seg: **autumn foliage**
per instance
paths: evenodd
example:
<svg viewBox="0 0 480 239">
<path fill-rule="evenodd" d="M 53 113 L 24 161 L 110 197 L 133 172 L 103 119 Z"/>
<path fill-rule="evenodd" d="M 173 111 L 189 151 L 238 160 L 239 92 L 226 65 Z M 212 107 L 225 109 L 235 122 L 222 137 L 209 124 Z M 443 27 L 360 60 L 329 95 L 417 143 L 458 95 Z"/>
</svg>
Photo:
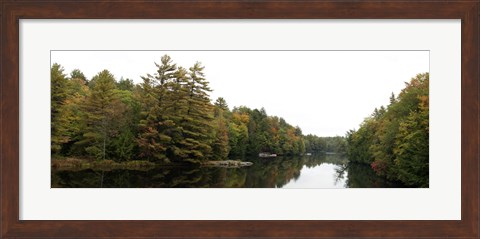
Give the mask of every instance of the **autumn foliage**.
<svg viewBox="0 0 480 239">
<path fill-rule="evenodd" d="M 372 169 L 379 175 L 384 176 L 391 180 L 399 181 L 408 186 L 429 187 L 429 73 L 418 74 L 418 75 L 411 79 L 396 98 L 393 94 L 390 99 L 390 103 L 386 108 L 382 106 L 380 109 L 375 109 L 373 113 L 365 119 L 358 130 L 352 130 L 347 133 L 348 152 L 350 161 L 359 162 L 371 165 Z"/>
</svg>

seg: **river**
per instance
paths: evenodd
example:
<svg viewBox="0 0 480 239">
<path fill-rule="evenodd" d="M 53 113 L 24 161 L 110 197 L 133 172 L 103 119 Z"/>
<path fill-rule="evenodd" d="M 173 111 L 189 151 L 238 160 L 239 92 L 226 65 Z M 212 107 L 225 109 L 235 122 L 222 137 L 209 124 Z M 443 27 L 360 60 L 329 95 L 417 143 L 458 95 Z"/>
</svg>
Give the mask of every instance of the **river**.
<svg viewBox="0 0 480 239">
<path fill-rule="evenodd" d="M 52 171 L 52 188 L 184 188 L 318 188 L 380 188 L 403 187 L 401 185 L 377 176 L 368 165 L 349 163 L 345 156 L 333 154 L 322 154 L 309 156 L 262 158 L 253 157 L 242 160 L 253 162 L 252 166 L 240 168 L 178 167 L 159 166 L 146 171 L 126 170 L 97 171 L 91 169 L 79 171 Z"/>
</svg>

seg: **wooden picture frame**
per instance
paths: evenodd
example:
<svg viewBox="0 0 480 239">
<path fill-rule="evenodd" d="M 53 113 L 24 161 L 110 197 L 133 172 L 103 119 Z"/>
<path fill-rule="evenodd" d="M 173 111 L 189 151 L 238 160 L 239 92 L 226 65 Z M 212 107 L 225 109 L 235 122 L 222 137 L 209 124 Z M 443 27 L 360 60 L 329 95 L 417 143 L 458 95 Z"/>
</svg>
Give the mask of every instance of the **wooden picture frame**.
<svg viewBox="0 0 480 239">
<path fill-rule="evenodd" d="M 475 0 L 443 1 L 439 0 L 411 1 L 406 0 L 394 1 L 357 1 L 353 0 L 339 1 L 217 1 L 213 0 L 195 1 L 127 1 L 101 0 L 97 1 L 53 0 L 6 0 L 1 3 L 1 90 L 1 129 L 0 133 L 1 145 L 1 238 L 41 237 L 45 238 L 76 237 L 94 238 L 101 237 L 139 237 L 150 238 L 173 237 L 372 237 L 446 237 L 479 238 L 479 213 L 478 209 L 479 197 L 479 83 L 479 16 L 480 2 Z M 19 19 L 163 19 L 461 19 L 461 52 L 462 56 L 461 75 L 461 205 L 461 220 L 381 221 L 288 221 L 283 220 L 259 221 L 196 221 L 192 220 L 178 221 L 77 221 L 19 220 L 19 40 Z"/>
</svg>

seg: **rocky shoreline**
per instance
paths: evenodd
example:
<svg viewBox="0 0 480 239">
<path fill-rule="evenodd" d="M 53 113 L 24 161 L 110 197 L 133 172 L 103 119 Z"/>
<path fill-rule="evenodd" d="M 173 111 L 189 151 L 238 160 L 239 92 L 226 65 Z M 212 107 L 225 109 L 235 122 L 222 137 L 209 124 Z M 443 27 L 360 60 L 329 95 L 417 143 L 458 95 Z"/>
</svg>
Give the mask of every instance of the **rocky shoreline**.
<svg viewBox="0 0 480 239">
<path fill-rule="evenodd" d="M 209 161 L 202 163 L 202 166 L 207 167 L 217 167 L 232 168 L 236 168 L 245 167 L 253 165 L 253 164 L 254 163 L 250 162 L 235 160 L 226 160 L 222 161 Z"/>
</svg>

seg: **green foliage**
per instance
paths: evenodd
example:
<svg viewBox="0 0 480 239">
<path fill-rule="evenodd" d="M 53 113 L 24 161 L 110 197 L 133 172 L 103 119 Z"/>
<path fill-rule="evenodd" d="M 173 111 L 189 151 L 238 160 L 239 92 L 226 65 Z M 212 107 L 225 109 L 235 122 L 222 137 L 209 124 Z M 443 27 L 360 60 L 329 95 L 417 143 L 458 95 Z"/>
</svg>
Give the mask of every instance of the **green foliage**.
<svg viewBox="0 0 480 239">
<path fill-rule="evenodd" d="M 115 93 L 115 80 L 112 74 L 108 70 L 104 70 L 93 77 L 94 84 L 86 98 L 84 106 L 84 110 L 85 114 L 84 119 L 86 126 L 83 133 L 83 139 L 76 143 L 84 146 L 87 154 L 98 159 L 106 159 L 107 155 L 106 148 L 109 143 L 110 138 L 116 134 L 118 129 L 114 126 L 117 120 L 125 111 L 125 105 L 120 101 Z"/>
<path fill-rule="evenodd" d="M 215 108 L 214 109 L 214 117 L 218 117 L 221 114 L 228 114 L 229 111 L 228 106 L 228 105 L 225 99 L 221 97 L 218 97 L 214 104 Z"/>
<path fill-rule="evenodd" d="M 169 56 L 166 55 L 161 58 L 161 65 L 154 63 L 157 67 L 157 73 L 153 76 L 149 74 L 145 77 L 142 77 L 143 81 L 142 88 L 138 99 L 141 103 L 142 108 L 141 113 L 142 118 L 140 119 L 139 128 L 139 135 L 137 140 L 140 150 L 142 158 L 143 157 L 159 160 L 167 160 L 167 149 L 172 148 L 172 138 L 171 133 L 173 133 L 175 124 L 165 113 L 167 103 L 168 103 L 168 84 L 174 77 L 175 72 L 177 68 Z"/>
<path fill-rule="evenodd" d="M 163 55 L 159 64 L 155 63 L 156 73 L 144 75 L 142 84 L 134 84 L 131 79 L 121 79 L 117 82 L 112 74 L 106 70 L 100 72 L 87 82 L 83 73 L 77 69 L 72 71 L 70 80 L 66 77 L 58 63 L 52 66 L 52 153 L 61 156 L 74 155 L 106 160 L 128 161 L 135 157 L 160 162 L 199 163 L 206 160 L 224 160 L 228 157 L 244 157 L 248 155 L 256 156 L 263 151 L 280 155 L 301 155 L 318 140 L 322 140 L 329 145 L 322 146 L 321 150 L 339 151 L 338 146 L 341 139 L 313 138 L 307 140 L 300 129 L 289 124 L 282 118 L 267 115 L 266 109 L 251 109 L 244 106 L 234 108 L 230 110 L 225 99 L 221 97 L 211 104 L 209 83 L 205 77 L 204 67 L 198 62 L 188 69 L 176 65 L 168 55 Z"/>
<path fill-rule="evenodd" d="M 212 154 L 214 159 L 222 160 L 228 157 L 230 151 L 229 138 L 229 129 L 227 125 L 227 120 L 226 116 L 228 115 L 229 111 L 228 106 L 225 100 L 221 97 L 216 100 L 214 107 L 214 123 L 213 127 L 214 135 L 214 141 L 212 147 Z"/>
<path fill-rule="evenodd" d="M 213 139 L 213 127 L 211 123 L 213 119 L 213 107 L 210 102 L 209 93 L 211 90 L 208 86 L 208 82 L 204 77 L 204 67 L 198 62 L 189 69 L 186 87 L 188 93 L 186 99 L 186 111 L 182 117 L 181 126 L 185 139 L 179 142 L 181 146 L 177 150 L 183 150 L 184 159 L 188 160 L 190 162 L 197 162 L 211 157 L 212 148 L 211 147 L 211 143 Z"/>
<path fill-rule="evenodd" d="M 248 131 L 248 126 L 250 118 L 248 113 L 236 112 L 235 110 L 231 115 L 230 121 L 228 125 L 229 139 L 229 145 L 231 149 L 230 151 L 230 155 L 235 156 L 242 156 L 246 155 L 246 149 L 248 141 L 249 136 Z"/>
<path fill-rule="evenodd" d="M 67 83 L 66 75 L 63 73 L 64 69 L 58 63 L 53 63 L 51 70 L 51 133 L 52 137 L 51 142 L 51 149 L 52 153 L 58 153 L 61 149 L 61 144 L 66 141 L 64 129 L 62 127 L 63 119 L 60 117 L 62 109 L 68 94 L 66 89 Z"/>
<path fill-rule="evenodd" d="M 429 110 L 428 106 L 429 88 L 429 73 L 419 74 L 410 81 L 396 98 L 392 92 L 390 99 L 390 103 L 387 108 L 375 109 L 373 114 L 369 117 L 365 119 L 360 128 L 356 131 L 352 130 L 347 132 L 348 152 L 350 161 L 370 164 L 377 174 L 385 177 L 391 180 L 398 180 L 408 186 L 428 187 L 429 163 L 429 126 Z"/>
<path fill-rule="evenodd" d="M 211 91 L 202 65 L 198 62 L 188 69 L 176 65 L 169 56 L 164 55 L 154 74 L 146 74 L 141 84 L 134 84 L 131 79 L 121 79 L 117 82 L 112 74 L 107 70 L 100 72 L 89 81 L 81 71 L 75 68 L 68 78 L 59 64 L 53 64 L 51 68 L 51 153 L 57 158 L 76 156 L 99 160 L 94 165 L 140 165 L 133 157 L 159 162 L 200 163 L 207 160 L 224 160 L 229 157 L 240 158 L 257 155 L 262 152 L 280 155 L 301 155 L 307 153 L 326 155 L 330 153 L 347 154 L 351 163 L 371 167 L 379 178 L 402 182 L 405 186 L 429 187 L 429 77 L 428 73 L 420 74 L 413 78 L 397 96 L 391 93 L 389 106 L 376 108 L 362 123 L 359 129 L 348 131 L 345 137 L 319 137 L 311 134 L 304 136 L 301 129 L 288 123 L 281 117 L 268 115 L 265 109 L 251 109 L 244 106 L 229 109 L 226 99 L 221 97 L 212 103 L 209 95 Z M 296 178 L 302 164 L 298 162 L 289 162 L 274 168 L 262 168 L 261 173 L 275 178 L 281 173 L 283 178 Z M 228 185 L 241 185 L 252 180 L 243 175 L 238 175 L 237 180 Z M 192 179 L 188 183 L 210 183 L 208 179 L 200 176 Z M 65 161 L 66 166 L 78 167 L 78 161 Z M 285 182 L 274 179 L 268 185 L 280 185 Z M 353 185 L 362 184 L 363 178 L 350 181 Z M 221 171 L 217 177 L 227 177 Z M 352 166 L 351 171 L 361 167 Z M 182 185 L 179 179 L 175 184 Z"/>
<path fill-rule="evenodd" d="M 319 137 L 311 134 L 304 136 L 305 147 L 305 151 L 309 153 L 346 153 L 346 141 L 345 137 L 340 136 L 328 137 Z"/>
<path fill-rule="evenodd" d="M 211 146 L 214 136 L 212 121 L 213 117 L 213 106 L 210 102 L 208 82 L 204 77 L 203 68 L 199 62 L 188 70 L 182 67 L 177 67 L 168 55 L 164 55 L 161 60 L 162 64 L 156 64 L 158 69 L 155 76 L 146 75 L 139 98 L 142 102 L 142 118 L 140 122 L 140 133 L 138 139 L 138 143 L 143 156 L 158 160 L 188 162 L 197 162 L 209 158 L 212 151 Z"/>
<path fill-rule="evenodd" d="M 51 71 L 51 138 L 51 150 L 53 154 L 69 154 L 72 143 L 80 137 L 82 126 L 83 128 L 82 121 L 83 112 L 81 109 L 81 105 L 88 93 L 88 89 L 82 73 L 78 70 L 73 71 L 70 79 L 66 77 L 61 66 L 57 64 L 53 64 Z"/>
<path fill-rule="evenodd" d="M 133 134 L 130 130 L 126 129 L 123 129 L 117 137 L 112 140 L 112 150 L 115 154 L 114 158 L 125 161 L 130 159 L 134 156 L 135 142 L 135 138 Z"/>
<path fill-rule="evenodd" d="M 129 91 L 133 91 L 134 87 L 134 83 L 133 80 L 126 78 L 128 79 L 124 79 L 123 76 L 116 84 L 118 89 L 121 90 Z"/>
<path fill-rule="evenodd" d="M 284 119 L 274 116 L 268 116 L 265 109 L 250 109 L 244 106 L 233 109 L 230 115 L 229 132 L 229 144 L 231 148 L 230 156 L 237 156 L 244 157 L 247 155 L 257 155 L 262 152 L 274 153 L 278 155 L 297 155 L 305 153 L 305 146 L 304 137 L 299 127 L 294 127 L 286 123 Z"/>
<path fill-rule="evenodd" d="M 84 72 L 82 72 L 78 69 L 74 69 L 70 74 L 70 78 L 73 79 L 78 79 L 84 82 L 84 84 L 87 83 L 87 79 L 83 73 Z"/>
</svg>

